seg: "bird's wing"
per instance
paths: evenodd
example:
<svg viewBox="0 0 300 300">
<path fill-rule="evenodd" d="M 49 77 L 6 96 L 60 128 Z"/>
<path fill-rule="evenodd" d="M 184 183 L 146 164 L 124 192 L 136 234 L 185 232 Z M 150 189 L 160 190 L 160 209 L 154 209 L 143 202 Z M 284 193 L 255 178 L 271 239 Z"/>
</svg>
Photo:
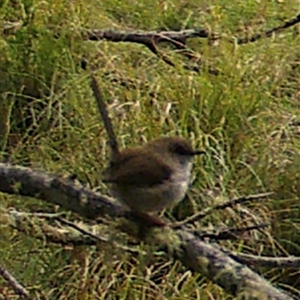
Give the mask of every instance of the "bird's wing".
<svg viewBox="0 0 300 300">
<path fill-rule="evenodd" d="M 170 178 L 172 170 L 163 160 L 160 156 L 153 153 L 149 153 L 146 151 L 140 151 L 138 154 L 134 151 L 130 151 L 131 149 L 123 151 L 121 156 L 111 163 L 111 164 L 104 172 L 104 182 L 113 183 L 124 185 L 151 186 L 162 183 L 166 180 Z"/>
</svg>

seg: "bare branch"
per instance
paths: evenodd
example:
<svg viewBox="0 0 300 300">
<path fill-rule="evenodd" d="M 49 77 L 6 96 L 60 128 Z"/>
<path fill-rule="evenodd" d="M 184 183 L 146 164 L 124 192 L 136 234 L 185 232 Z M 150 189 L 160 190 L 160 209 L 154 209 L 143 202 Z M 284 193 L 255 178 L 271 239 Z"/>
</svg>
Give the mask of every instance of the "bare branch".
<svg viewBox="0 0 300 300">
<path fill-rule="evenodd" d="M 155 242 L 159 247 L 170 247 L 169 240 L 175 240 L 179 242 L 174 244 L 173 255 L 181 261 L 186 266 L 193 270 L 201 273 L 233 295 L 240 297 L 244 296 L 250 300 L 266 299 L 283 300 L 293 299 L 283 292 L 278 290 L 268 282 L 257 274 L 231 257 L 223 251 L 200 240 L 199 238 L 185 230 L 179 230 L 173 231 L 169 226 L 164 229 L 156 229 L 149 233 L 151 236 L 150 240 Z M 74 182 L 70 181 L 56 180 L 54 176 L 40 172 L 36 172 L 24 167 L 16 166 L 13 167 L 0 163 L 0 191 L 12 194 L 36 197 L 40 199 L 60 205 L 81 215 L 92 219 L 105 212 L 111 216 L 120 211 L 120 207 L 112 201 L 110 202 L 107 198 L 87 189 L 74 187 Z M 164 230 L 169 230 L 169 238 L 161 238 L 158 233 Z"/>
<path fill-rule="evenodd" d="M 271 29 L 261 33 L 254 34 L 253 36 L 244 38 L 237 38 L 236 43 L 239 44 L 243 44 L 255 42 L 260 39 L 264 37 L 269 37 L 273 35 L 274 33 L 279 32 L 283 30 L 293 26 L 300 22 L 300 14 L 297 16 L 289 20 L 282 25 Z"/>
<path fill-rule="evenodd" d="M 238 296 L 239 299 L 251 299 L 259 300 L 263 299 L 284 300 L 293 299 L 293 297 L 280 290 L 274 288 L 270 283 L 247 267 L 239 263 L 214 246 L 206 243 L 198 239 L 184 230 L 178 230 L 177 233 L 181 238 L 182 242 L 182 247 L 187 255 L 185 255 L 179 259 L 188 267 L 207 276 L 225 290 L 233 295 Z"/>
<path fill-rule="evenodd" d="M 61 218 L 61 214 L 55 213 L 33 213 L 21 212 L 11 209 L 7 210 L 3 209 L 0 211 L 1 215 L 1 220 L 0 225 L 7 225 L 16 230 L 38 239 L 45 240 L 54 243 L 58 243 L 62 245 L 68 244 L 77 245 L 87 245 L 85 246 L 95 245 L 99 242 L 107 244 L 107 242 L 125 251 L 132 253 L 146 254 L 136 249 L 115 243 L 108 237 L 99 234 L 97 229 L 100 225 L 89 225 L 85 224 L 85 229 L 76 224 L 67 220 Z M 223 252 L 239 262 L 250 266 L 259 267 L 264 266 L 270 268 L 289 268 L 300 269 L 300 257 L 291 256 L 287 257 L 267 257 L 229 251 L 228 249 L 222 248 Z M 42 218 L 49 220 L 56 220 L 63 224 L 67 225 L 67 227 L 61 228 L 54 226 L 52 226 L 40 220 Z M 200 235 L 194 232 L 193 233 L 197 238 L 208 237 L 204 234 Z M 76 230 L 69 230 L 68 227 L 75 229 Z M 91 233 L 96 231 L 97 233 Z"/>
<path fill-rule="evenodd" d="M 192 29 L 177 31 L 160 31 L 138 32 L 130 32 L 110 30 L 99 30 L 96 29 L 90 30 L 83 31 L 83 39 L 94 41 L 105 40 L 112 42 L 128 42 L 142 44 L 148 47 L 153 52 L 150 48 L 149 44 L 158 44 L 164 42 L 171 44 L 177 49 L 182 50 L 187 50 L 186 57 L 191 56 L 191 54 L 185 46 L 188 39 L 195 38 L 208 38 L 211 40 L 217 40 L 222 38 L 221 33 L 211 32 L 206 29 Z M 264 37 L 269 37 L 278 32 L 300 23 L 300 14 L 295 17 L 287 21 L 281 25 L 265 31 L 265 32 L 254 34 L 253 36 L 246 38 L 237 38 L 235 43 L 240 44 L 252 43 Z"/>
<path fill-rule="evenodd" d="M 113 199 L 99 194 L 88 189 L 80 185 L 76 185 L 73 181 L 49 174 L 32 170 L 32 169 L 20 166 L 13 166 L 6 164 L 0 163 L 0 191 L 6 193 L 31 197 L 37 197 L 46 202 L 59 205 L 84 217 L 91 219 L 96 219 L 99 217 L 109 216 L 114 218 L 126 216 L 126 208 L 118 203 Z"/>
<path fill-rule="evenodd" d="M 108 240 L 103 239 L 89 231 L 80 227 L 74 223 L 63 218 L 60 217 L 56 219 L 61 223 L 75 229 L 81 233 L 82 234 L 88 236 L 92 239 L 96 241 L 106 242 L 107 244 Z"/>
<path fill-rule="evenodd" d="M 98 225 L 90 225 L 81 222 L 79 225 L 65 219 L 61 218 L 61 214 L 55 213 L 33 213 L 21 212 L 11 209 L 6 210 L 0 208 L 1 219 L 0 220 L 0 225 L 5 225 L 34 238 L 52 243 L 63 245 L 70 245 L 79 246 L 83 245 L 88 246 L 92 246 L 102 244 L 109 245 L 127 252 L 137 254 L 147 254 L 145 253 L 141 253 L 140 249 L 135 249 L 132 247 L 125 246 L 118 243 L 102 232 L 104 230 Z M 44 219 L 48 221 L 56 220 L 56 225 L 52 226 L 47 222 Z M 67 225 L 62 227 L 61 224 Z"/>
<path fill-rule="evenodd" d="M 230 254 L 232 258 L 236 259 L 236 260 L 249 266 L 255 266 L 273 268 L 290 268 L 299 269 L 300 267 L 300 257 L 291 256 L 285 257 L 273 257 L 259 256 L 248 254 L 243 253 L 231 252 Z M 230 253 L 225 250 L 225 253 Z"/>
<path fill-rule="evenodd" d="M 244 196 L 218 204 L 212 207 L 208 207 L 208 208 L 193 215 L 180 222 L 174 223 L 171 228 L 179 228 L 188 224 L 198 221 L 214 212 L 216 210 L 222 210 L 228 207 L 233 207 L 239 204 L 243 203 L 250 202 L 263 198 L 265 198 L 273 194 L 273 192 L 266 192 L 266 193 Z"/>
<path fill-rule="evenodd" d="M 105 40 L 113 42 L 128 42 L 137 43 L 141 44 L 146 45 L 152 42 L 156 44 L 164 42 L 170 43 L 177 47 L 178 43 L 182 44 L 186 44 L 187 39 L 194 38 L 209 38 L 216 39 L 220 36 L 216 33 L 211 33 L 205 29 L 192 29 L 177 31 L 164 31 L 136 32 L 132 32 L 109 30 L 98 30 L 96 29 L 83 32 L 84 39 L 94 41 Z"/>
<path fill-rule="evenodd" d="M 30 295 L 30 294 L 26 289 L 24 286 L 22 286 L 10 272 L 4 268 L 5 267 L 0 266 L 0 274 L 9 284 L 16 293 L 24 298 L 29 300 L 33 300 L 33 299 Z"/>
<path fill-rule="evenodd" d="M 155 41 L 152 41 L 147 44 L 144 46 L 148 47 L 149 50 L 160 58 L 166 63 L 171 66 L 174 67 L 176 66 L 167 56 L 160 52 L 158 48 L 154 42 Z"/>
<path fill-rule="evenodd" d="M 90 30 L 86 30 L 82 32 L 83 38 L 85 40 L 97 41 L 102 40 L 106 40 L 112 42 L 128 42 L 141 44 L 147 47 L 150 51 L 156 55 L 169 65 L 175 68 L 175 64 L 165 55 L 160 52 L 157 45 L 164 42 L 172 45 L 176 49 L 180 51 L 179 53 L 191 60 L 195 58 L 196 56 L 186 45 L 188 39 L 197 38 L 207 38 L 211 41 L 219 40 L 219 39 L 224 38 L 221 34 L 204 29 L 192 29 L 177 31 L 166 31 L 130 32 L 110 30 L 101 30 L 94 29 Z M 242 38 L 237 37 L 233 42 L 240 44 L 252 43 L 264 37 L 269 37 L 278 32 L 295 25 L 300 22 L 300 13 L 299 15 L 286 22 L 282 25 L 271 29 L 261 33 L 256 33 L 250 37 Z M 193 65 L 183 64 L 183 68 L 187 70 L 199 73 L 201 70 L 201 66 Z M 216 69 L 209 65 L 208 66 L 209 73 L 216 75 L 220 74 L 220 70 Z"/>
<path fill-rule="evenodd" d="M 224 229 L 214 232 L 205 232 L 201 231 L 200 233 L 197 229 L 197 231 L 192 231 L 195 235 L 201 239 L 210 238 L 208 239 L 223 240 L 234 240 L 241 239 L 241 236 L 247 232 L 249 232 L 255 230 L 266 228 L 270 224 L 266 223 L 262 223 L 264 224 L 260 224 L 256 225 L 237 228 L 228 228 Z"/>
<path fill-rule="evenodd" d="M 178 31 L 134 31 L 130 32 L 113 30 L 97 30 L 99 29 L 82 30 L 81 33 L 84 40 L 96 41 L 105 40 L 112 42 L 128 42 L 141 44 L 147 47 L 150 51 L 156 55 L 169 65 L 175 68 L 175 64 L 164 54 L 157 48 L 157 45 L 164 42 L 169 44 L 190 60 L 193 60 L 196 56 L 186 45 L 188 39 L 197 38 L 207 38 L 211 41 L 219 40 L 225 37 L 220 34 L 203 28 L 201 29 L 190 29 Z M 250 37 L 243 38 L 237 37 L 231 42 L 238 44 L 244 44 L 256 42 L 258 40 L 265 37 L 269 37 L 276 33 L 300 23 L 300 13 L 299 15 L 289 20 L 282 25 L 263 32 L 254 34 Z M 187 70 L 199 73 L 202 69 L 203 63 L 201 63 L 201 66 L 195 65 L 183 64 L 183 68 Z M 220 74 L 220 70 L 216 69 L 209 65 L 208 66 L 209 73 L 216 75 Z M 3 28 L 10 28 L 10 25 L 3 25 Z M 86 59 L 82 63 L 83 68 L 86 63 Z M 17 31 L 21 26 L 16 26 Z M 16 25 L 12 25 L 14 29 Z"/>
<path fill-rule="evenodd" d="M 191 38 L 209 38 L 212 40 L 220 39 L 220 35 L 216 33 L 211 33 L 205 29 L 188 29 L 190 30 L 174 31 L 164 31 L 156 32 L 158 31 L 142 32 L 131 32 L 108 30 L 88 30 L 83 33 L 83 38 L 85 39 L 94 41 L 105 40 L 112 42 L 128 42 L 141 44 L 145 46 L 153 53 L 160 58 L 166 63 L 172 67 L 176 66 L 174 62 L 159 50 L 157 46 L 160 43 L 165 42 L 170 44 L 180 51 L 179 53 L 185 56 L 190 60 L 196 57 L 191 50 L 187 48 L 186 41 Z M 183 68 L 187 70 L 199 73 L 201 69 L 199 65 L 195 65 L 183 64 Z M 208 65 L 208 72 L 214 75 L 218 75 L 220 71 Z"/>
</svg>

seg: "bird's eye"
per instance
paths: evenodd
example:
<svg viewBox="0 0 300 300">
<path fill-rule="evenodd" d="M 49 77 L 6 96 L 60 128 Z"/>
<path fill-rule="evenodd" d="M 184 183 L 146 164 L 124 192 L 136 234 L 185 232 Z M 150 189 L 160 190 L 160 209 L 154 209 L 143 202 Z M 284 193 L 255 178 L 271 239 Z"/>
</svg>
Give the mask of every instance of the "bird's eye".
<svg viewBox="0 0 300 300">
<path fill-rule="evenodd" d="M 190 149 L 188 149 L 185 147 L 181 145 L 175 145 L 174 152 L 181 155 L 189 155 L 191 154 L 189 150 Z"/>
</svg>

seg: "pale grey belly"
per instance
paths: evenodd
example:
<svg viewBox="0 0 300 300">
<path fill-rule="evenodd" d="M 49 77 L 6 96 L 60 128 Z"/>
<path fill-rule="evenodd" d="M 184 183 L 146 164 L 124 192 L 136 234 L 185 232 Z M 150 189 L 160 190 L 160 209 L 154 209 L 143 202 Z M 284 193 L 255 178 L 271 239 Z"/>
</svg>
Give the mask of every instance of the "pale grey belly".
<svg viewBox="0 0 300 300">
<path fill-rule="evenodd" d="M 133 190 L 132 188 L 128 187 L 118 187 L 114 186 L 113 190 L 116 198 L 127 205 L 133 210 L 144 212 L 154 212 L 163 210 L 163 209 L 171 207 L 183 199 L 185 195 L 188 188 L 188 181 L 179 181 L 175 183 L 171 181 L 172 182 L 166 182 L 162 185 L 160 185 L 148 188 L 147 189 L 138 187 Z"/>
</svg>

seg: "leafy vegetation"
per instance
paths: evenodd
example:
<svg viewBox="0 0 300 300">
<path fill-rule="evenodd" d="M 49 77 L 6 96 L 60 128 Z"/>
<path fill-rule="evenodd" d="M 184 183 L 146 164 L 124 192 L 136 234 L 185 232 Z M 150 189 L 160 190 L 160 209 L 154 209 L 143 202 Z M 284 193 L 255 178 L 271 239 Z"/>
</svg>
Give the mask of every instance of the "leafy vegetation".
<svg viewBox="0 0 300 300">
<path fill-rule="evenodd" d="M 7 21 L 24 21 L 20 29 L 0 36 L 0 154 L 4 160 L 59 174 L 77 174 L 81 181 L 106 192 L 106 188 L 101 182 L 100 174 L 107 161 L 108 151 L 105 132 L 101 122 L 88 84 L 87 73 L 79 67 L 83 56 L 93 59 L 97 55 L 97 75 L 105 94 L 121 146 L 135 145 L 161 135 L 179 134 L 191 139 L 195 147 L 204 148 L 208 154 L 195 162 L 193 186 L 186 200 L 173 211 L 178 218 L 228 198 L 268 191 L 274 192 L 270 199 L 248 206 L 248 217 L 233 210 L 214 213 L 202 225 L 215 226 L 245 225 L 257 220 L 270 222 L 271 226 L 267 233 L 251 233 L 249 239 L 223 243 L 229 248 L 262 255 L 284 256 L 288 253 L 300 256 L 299 240 L 300 234 L 300 88 L 299 27 L 291 28 L 271 38 L 263 38 L 255 43 L 235 46 L 225 38 L 212 45 L 202 40 L 191 40 L 188 47 L 201 54 L 202 60 L 221 70 L 220 76 L 211 75 L 206 68 L 199 74 L 166 65 L 141 45 L 117 43 L 83 41 L 79 30 L 85 28 L 112 28 L 120 30 L 172 30 L 207 27 L 231 37 L 249 35 L 280 24 L 293 16 L 299 5 L 294 1 L 245 1 L 195 0 L 141 1 L 123 0 L 79 1 L 51 0 L 20 0 L 16 1 L 0 1 L 0 19 Z M 0 261 L 31 291 L 50 299 L 233 299 L 218 287 L 185 269 L 177 262 L 168 263 L 161 257 L 152 255 L 136 257 L 110 249 L 81 247 L 69 248 L 45 243 L 2 226 L 0 230 Z M 49 210 L 55 209 L 35 200 L 0 194 L 1 207 L 12 207 L 26 211 Z M 261 269 L 262 274 L 279 285 L 299 288 L 299 271 Z M 5 283 L 0 278 L 0 298 L 10 293 Z M 118 84 L 113 78 L 133 83 L 130 88 Z M 166 49 L 164 51 L 176 61 L 183 58 Z"/>
</svg>

